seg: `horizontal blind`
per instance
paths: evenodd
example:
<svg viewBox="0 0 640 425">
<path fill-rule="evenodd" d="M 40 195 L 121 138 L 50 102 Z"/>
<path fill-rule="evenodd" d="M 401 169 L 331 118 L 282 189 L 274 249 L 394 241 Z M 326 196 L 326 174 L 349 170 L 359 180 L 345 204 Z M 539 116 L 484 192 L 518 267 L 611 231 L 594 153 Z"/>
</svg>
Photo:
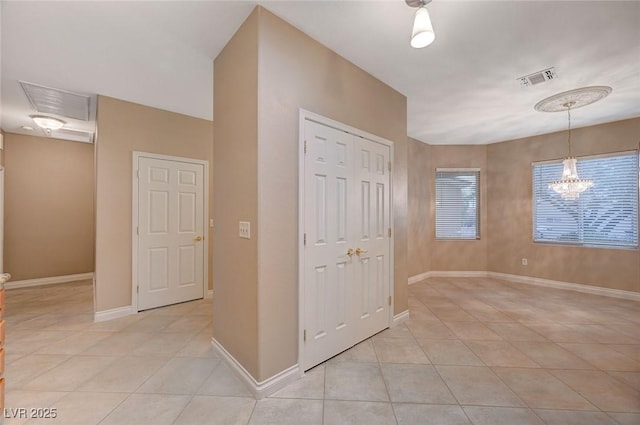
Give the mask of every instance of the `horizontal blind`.
<svg viewBox="0 0 640 425">
<path fill-rule="evenodd" d="M 464 171 L 436 171 L 436 239 L 479 239 L 479 171 Z"/>
<path fill-rule="evenodd" d="M 637 151 L 603 157 L 580 157 L 577 162 L 577 168 L 580 178 L 594 180 L 594 186 L 581 194 L 577 200 L 567 200 L 548 187 L 549 182 L 560 179 L 563 169 L 562 162 L 533 164 L 534 227 L 534 242 L 543 242 L 592 246 L 631 248 L 638 246 L 638 186 L 639 182 L 638 155 Z"/>
</svg>

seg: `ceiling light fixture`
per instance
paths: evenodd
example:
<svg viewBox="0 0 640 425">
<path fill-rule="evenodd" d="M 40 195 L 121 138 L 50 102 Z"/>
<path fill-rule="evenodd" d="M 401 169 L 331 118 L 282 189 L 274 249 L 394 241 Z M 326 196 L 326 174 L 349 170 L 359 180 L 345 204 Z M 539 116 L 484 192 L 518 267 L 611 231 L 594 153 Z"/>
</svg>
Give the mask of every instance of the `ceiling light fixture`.
<svg viewBox="0 0 640 425">
<path fill-rule="evenodd" d="M 415 14 L 413 27 L 410 44 L 414 48 L 422 48 L 431 44 L 435 40 L 435 35 L 428 11 L 426 5 L 432 1 L 430 0 L 404 0 L 409 6 L 418 8 Z"/>
<path fill-rule="evenodd" d="M 580 194 L 593 186 L 593 180 L 589 179 L 583 179 L 579 178 L 577 170 L 577 159 L 572 156 L 571 145 L 571 108 L 575 103 L 573 100 L 564 104 L 568 115 L 568 140 L 569 156 L 563 160 L 563 171 L 561 179 L 549 183 L 548 187 L 561 195 L 562 199 L 573 200 L 578 199 Z"/>
<path fill-rule="evenodd" d="M 57 130 L 64 126 L 66 122 L 60 119 L 43 115 L 32 115 L 30 116 L 37 126 L 46 130 Z"/>
<path fill-rule="evenodd" d="M 578 199 L 580 195 L 594 185 L 593 179 L 582 179 L 578 176 L 577 167 L 577 159 L 572 156 L 571 141 L 571 110 L 588 105 L 604 98 L 612 91 L 611 87 L 605 86 L 591 86 L 572 90 L 556 94 L 537 103 L 534 108 L 538 111 L 545 112 L 552 112 L 567 111 L 568 119 L 568 142 L 569 156 L 563 160 L 563 171 L 561 179 L 550 182 L 548 187 L 561 195 L 562 199 L 573 200 Z"/>
</svg>

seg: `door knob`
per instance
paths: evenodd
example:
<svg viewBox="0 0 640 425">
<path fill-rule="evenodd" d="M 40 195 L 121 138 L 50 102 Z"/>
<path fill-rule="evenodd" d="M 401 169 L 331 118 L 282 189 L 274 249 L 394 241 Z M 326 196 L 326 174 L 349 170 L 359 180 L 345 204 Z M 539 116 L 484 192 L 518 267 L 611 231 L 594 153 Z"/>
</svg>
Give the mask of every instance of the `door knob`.
<svg viewBox="0 0 640 425">
<path fill-rule="evenodd" d="M 369 252 L 366 250 L 362 250 L 362 249 L 358 247 L 355 252 L 358 255 L 365 253 Z"/>
<path fill-rule="evenodd" d="M 355 251 L 351 248 L 350 247 L 347 251 L 347 254 L 350 258 L 353 254 L 354 256 Z"/>
<path fill-rule="evenodd" d="M 196 241 L 198 241 L 198 242 L 203 240 L 204 238 L 201 236 L 197 236 L 193 239 Z"/>
</svg>

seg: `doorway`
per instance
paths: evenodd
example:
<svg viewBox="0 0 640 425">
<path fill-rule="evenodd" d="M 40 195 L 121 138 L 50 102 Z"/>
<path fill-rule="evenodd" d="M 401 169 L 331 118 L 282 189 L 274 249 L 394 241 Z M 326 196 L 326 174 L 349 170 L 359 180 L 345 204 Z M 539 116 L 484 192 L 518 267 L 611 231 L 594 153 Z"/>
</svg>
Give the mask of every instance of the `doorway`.
<svg viewBox="0 0 640 425">
<path fill-rule="evenodd" d="M 391 188 L 392 181 L 391 170 L 393 146 L 391 142 L 316 115 L 303 111 L 301 115 L 300 204 L 300 230 L 302 237 L 300 252 L 300 321 L 301 330 L 300 363 L 302 370 L 307 370 L 382 330 L 390 326 L 393 271 Z"/>
<path fill-rule="evenodd" d="M 133 293 L 134 305 L 140 311 L 197 299 L 204 297 L 204 286 L 207 279 L 207 244 L 205 240 L 207 209 L 207 195 L 208 165 L 206 161 L 146 153 L 134 152 L 134 161 L 137 171 L 134 175 L 133 212 Z"/>
</svg>

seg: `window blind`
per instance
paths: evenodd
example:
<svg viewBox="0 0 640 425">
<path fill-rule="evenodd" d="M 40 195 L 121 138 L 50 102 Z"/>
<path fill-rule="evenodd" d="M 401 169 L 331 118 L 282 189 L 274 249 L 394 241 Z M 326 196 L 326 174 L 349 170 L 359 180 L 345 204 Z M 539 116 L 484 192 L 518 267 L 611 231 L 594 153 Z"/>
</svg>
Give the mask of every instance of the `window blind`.
<svg viewBox="0 0 640 425">
<path fill-rule="evenodd" d="M 436 209 L 435 213 L 436 223 L 436 239 L 479 239 L 480 235 L 479 222 L 479 171 L 448 171 L 436 170 Z"/>
<path fill-rule="evenodd" d="M 583 193 L 575 200 L 566 200 L 547 186 L 549 182 L 561 178 L 563 166 L 561 162 L 543 163 L 534 163 L 532 168 L 533 182 L 534 211 L 533 236 L 534 242 L 539 242 L 608 247 L 631 248 L 638 248 L 638 211 L 639 157 L 638 152 L 626 152 L 614 155 L 583 157 L 578 159 L 577 166 L 579 177 L 594 180 L 594 186 Z"/>
</svg>

